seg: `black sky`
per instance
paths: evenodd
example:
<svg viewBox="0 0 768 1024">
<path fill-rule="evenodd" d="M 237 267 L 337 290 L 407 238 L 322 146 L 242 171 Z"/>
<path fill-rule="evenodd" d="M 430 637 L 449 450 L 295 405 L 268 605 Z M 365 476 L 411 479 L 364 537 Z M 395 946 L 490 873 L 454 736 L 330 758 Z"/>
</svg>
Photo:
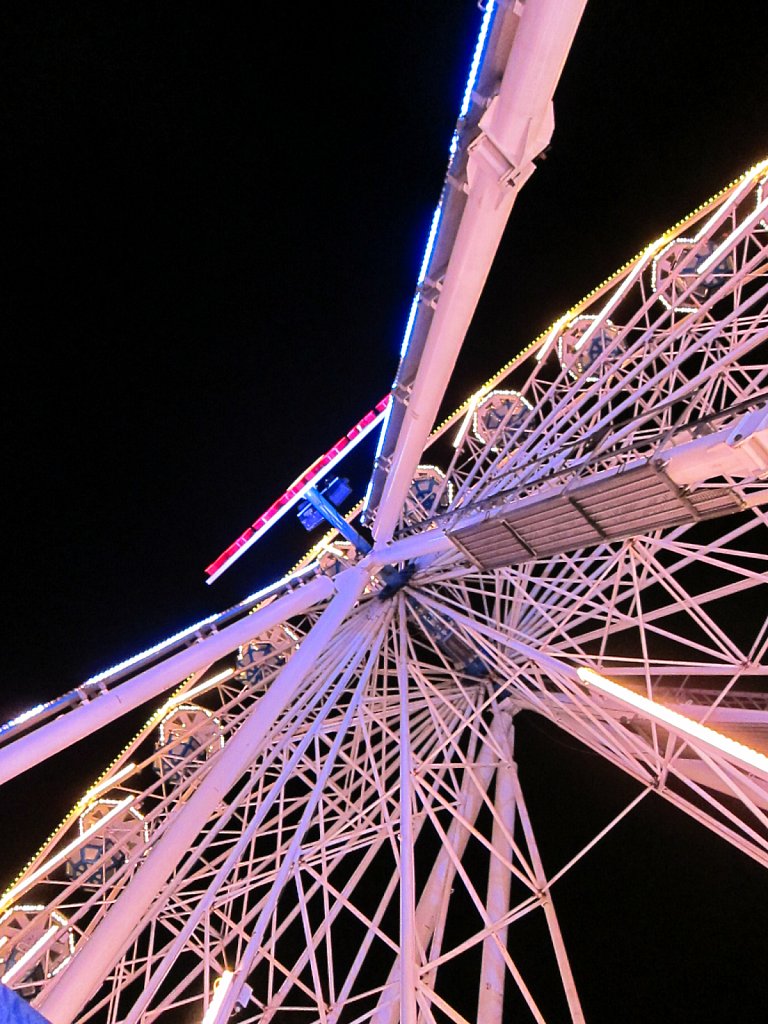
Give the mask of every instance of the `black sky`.
<svg viewBox="0 0 768 1024">
<path fill-rule="evenodd" d="M 203 568 L 311 462 L 385 393 L 392 378 L 429 219 L 437 199 L 480 15 L 474 2 L 422 0 L 394 5 L 35 4 L 4 12 L 3 48 L 6 251 L 4 538 L 5 637 L 0 654 L 3 720 L 242 596 L 289 568 L 307 541 L 298 526 L 256 549 L 213 589 L 203 585 Z M 691 0 L 631 4 L 591 0 L 557 94 L 553 148 L 518 201 L 450 393 L 458 401 L 617 265 L 768 151 L 764 6 L 756 2 L 721 7 L 716 19 Z M 766 887 L 755 867 L 664 806 L 649 803 L 564 891 L 589 997 L 589 1021 L 762 1021 L 760 913 L 768 910 Z M 629 790 L 586 755 L 527 725 L 521 738 L 560 772 L 543 768 L 533 801 L 607 816 Z M 51 781 L 52 819 L 41 822 L 25 791 L 6 797 L 25 829 L 46 833 L 60 811 Z M 547 833 L 554 862 L 569 831 Z"/>
</svg>

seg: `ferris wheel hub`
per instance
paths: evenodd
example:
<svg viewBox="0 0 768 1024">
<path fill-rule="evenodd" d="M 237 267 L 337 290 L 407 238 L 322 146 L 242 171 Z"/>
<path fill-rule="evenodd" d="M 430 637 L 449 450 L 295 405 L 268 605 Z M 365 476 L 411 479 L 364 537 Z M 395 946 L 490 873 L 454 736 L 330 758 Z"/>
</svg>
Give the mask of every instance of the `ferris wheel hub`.
<svg viewBox="0 0 768 1024">
<path fill-rule="evenodd" d="M 384 580 L 385 585 L 378 595 L 379 599 L 385 600 L 394 596 L 410 583 L 417 570 L 416 564 L 408 561 L 401 570 L 390 564 L 383 565 L 378 572 L 379 576 Z"/>
</svg>

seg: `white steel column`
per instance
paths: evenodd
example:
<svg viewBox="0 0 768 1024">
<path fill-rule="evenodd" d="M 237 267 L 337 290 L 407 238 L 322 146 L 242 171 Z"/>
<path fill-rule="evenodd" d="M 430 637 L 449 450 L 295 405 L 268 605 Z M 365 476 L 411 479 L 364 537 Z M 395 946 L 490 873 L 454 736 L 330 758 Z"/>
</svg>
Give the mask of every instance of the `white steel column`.
<svg viewBox="0 0 768 1024">
<path fill-rule="evenodd" d="M 400 703 L 400 841 L 399 845 L 400 873 L 400 954 L 399 962 L 400 1024 L 417 1024 L 418 951 L 416 932 L 416 906 L 415 883 L 412 763 L 410 732 L 409 695 L 409 675 L 407 657 L 406 608 L 404 596 L 401 592 L 398 596 L 397 642 L 396 646 L 398 683 Z"/>
<path fill-rule="evenodd" d="M 156 896 L 179 862 L 194 844 L 200 831 L 228 792 L 256 757 L 271 726 L 294 698 L 301 684 L 336 631 L 354 606 L 368 578 L 367 573 L 358 567 L 339 574 L 334 580 L 338 593 L 291 659 L 255 707 L 249 718 L 228 743 L 199 788 L 185 805 L 99 925 L 41 1001 L 38 1008 L 52 1024 L 70 1024 L 97 991 L 140 925 Z"/>
<path fill-rule="evenodd" d="M 0 750 L 0 785 L 166 691 L 194 673 L 203 669 L 261 633 L 331 597 L 334 592 L 332 581 L 323 576 L 290 593 L 162 662 L 57 718 Z"/>
<path fill-rule="evenodd" d="M 500 920 L 510 910 L 511 874 L 504 862 L 512 863 L 514 856 L 512 841 L 515 824 L 515 770 L 511 761 L 513 745 L 513 718 L 508 712 L 500 711 L 493 717 L 490 732 L 504 756 L 499 760 L 496 773 L 494 806 L 495 814 L 492 833 L 493 853 L 490 860 L 486 905 L 488 917 L 491 922 Z M 506 947 L 508 927 L 496 930 L 495 937 L 489 936 L 483 941 L 483 947 L 477 1019 L 485 1024 L 503 1024 L 503 1011 L 505 984 L 507 974 L 505 961 L 499 946 Z"/>
<path fill-rule="evenodd" d="M 312 792 L 287 851 L 283 858 L 267 899 L 261 908 L 257 922 L 244 950 L 234 978 L 233 986 L 223 1001 L 213 1024 L 225 1024 L 234 1009 L 237 995 L 245 981 L 262 947 L 265 934 L 289 877 L 294 871 L 301 855 L 305 834 L 311 823 L 316 810 L 326 791 L 326 785 L 335 764 L 344 739 L 357 712 L 364 692 L 379 656 L 380 644 L 384 634 L 383 630 L 378 633 L 378 638 L 367 653 L 367 663 L 356 686 Z M 354 652 L 355 664 L 359 664 L 366 653 L 365 647 L 357 645 Z M 323 1005 L 324 993 L 317 990 L 318 1005 Z"/>
</svg>

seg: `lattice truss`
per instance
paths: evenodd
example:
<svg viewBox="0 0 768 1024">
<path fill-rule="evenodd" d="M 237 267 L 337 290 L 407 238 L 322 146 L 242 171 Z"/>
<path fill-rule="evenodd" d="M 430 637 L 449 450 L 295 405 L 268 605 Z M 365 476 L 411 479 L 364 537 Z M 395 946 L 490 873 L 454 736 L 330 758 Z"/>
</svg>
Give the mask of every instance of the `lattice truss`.
<svg viewBox="0 0 768 1024">
<path fill-rule="evenodd" d="M 324 602 L 271 628 L 183 682 L 91 789 L 4 896 L 0 926 L 4 980 L 45 1010 L 81 949 L 107 934 L 111 912 L 132 899 L 133 887 L 189 808 L 201 806 L 212 778 L 295 668 L 297 683 L 271 713 L 242 771 L 210 800 L 196 839 L 163 875 L 151 902 L 126 936 L 77 1019 L 116 1022 L 200 1020 L 218 997 L 218 1020 L 331 1024 L 464 1021 L 545 1020 L 541 1004 L 516 956 L 515 929 L 521 920 L 537 920 L 571 1020 L 584 1020 L 552 898 L 552 886 L 650 792 L 664 797 L 753 859 L 768 865 L 768 659 L 766 507 L 768 500 L 768 200 L 764 165 L 753 169 L 648 249 L 557 323 L 435 433 L 391 549 L 403 586 L 387 588 L 377 565 L 361 569 L 352 545 L 332 539 L 315 571 L 360 580 L 347 612 L 329 625 L 316 651 L 306 642 L 333 613 Z M 514 759 L 514 716 L 522 710 L 542 715 L 638 781 L 635 799 L 567 862 L 543 867 Z"/>
<path fill-rule="evenodd" d="M 758 167 L 645 250 L 552 327 L 467 404 L 443 488 L 455 488 L 446 526 L 456 521 L 467 507 L 493 506 L 501 493 L 518 501 L 549 486 L 584 483 L 588 478 L 643 460 L 663 460 L 668 448 L 736 422 L 737 417 L 765 401 L 768 377 L 764 346 L 768 330 L 765 209 L 766 201 Z M 758 456 L 753 474 L 741 474 L 739 489 L 748 488 L 763 468 Z"/>
</svg>

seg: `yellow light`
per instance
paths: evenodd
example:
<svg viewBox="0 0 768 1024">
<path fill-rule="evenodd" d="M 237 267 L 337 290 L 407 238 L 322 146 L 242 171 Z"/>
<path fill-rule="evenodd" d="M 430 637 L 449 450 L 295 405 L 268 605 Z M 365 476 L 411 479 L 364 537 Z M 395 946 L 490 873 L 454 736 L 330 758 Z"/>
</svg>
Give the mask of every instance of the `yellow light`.
<svg viewBox="0 0 768 1024">
<path fill-rule="evenodd" d="M 233 972 L 226 969 L 215 983 L 213 989 L 213 994 L 207 1010 L 202 1020 L 202 1024 L 213 1024 L 216 1020 L 218 1013 L 231 986 L 234 977 Z"/>
<path fill-rule="evenodd" d="M 83 807 L 88 801 L 88 793 L 80 799 L 62 820 L 14 879 L 9 888 L 0 899 L 0 910 L 7 905 L 8 893 L 20 883 L 33 865 L 43 853 L 72 822 L 82 811 Z M 94 783 L 94 788 L 101 784 L 109 773 L 148 730 L 154 727 L 172 705 L 169 701 L 153 712 L 145 724 L 112 761 Z M 184 686 L 188 684 L 192 677 L 190 676 L 174 690 L 171 700 L 180 694 Z M 110 784 L 114 783 L 117 775 L 109 779 Z"/>
<path fill-rule="evenodd" d="M 588 685 L 594 686 L 624 703 L 630 705 L 649 717 L 669 726 L 677 732 L 684 734 L 717 750 L 752 770 L 756 770 L 768 779 L 768 757 L 748 746 L 732 739 L 696 721 L 604 677 L 590 668 L 580 667 L 576 671 L 580 679 Z"/>
</svg>

